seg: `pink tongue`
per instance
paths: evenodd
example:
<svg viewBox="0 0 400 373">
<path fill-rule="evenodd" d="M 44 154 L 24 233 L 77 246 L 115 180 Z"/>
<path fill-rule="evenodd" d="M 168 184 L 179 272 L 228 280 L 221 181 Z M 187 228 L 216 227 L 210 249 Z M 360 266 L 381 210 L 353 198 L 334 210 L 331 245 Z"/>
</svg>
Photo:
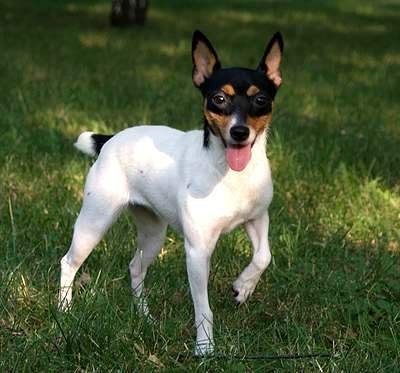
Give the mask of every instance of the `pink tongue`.
<svg viewBox="0 0 400 373">
<path fill-rule="evenodd" d="M 235 171 L 241 171 L 246 167 L 249 162 L 251 158 L 251 144 L 247 145 L 239 148 L 240 147 L 234 147 L 228 146 L 226 150 L 226 159 L 230 168 Z"/>
</svg>

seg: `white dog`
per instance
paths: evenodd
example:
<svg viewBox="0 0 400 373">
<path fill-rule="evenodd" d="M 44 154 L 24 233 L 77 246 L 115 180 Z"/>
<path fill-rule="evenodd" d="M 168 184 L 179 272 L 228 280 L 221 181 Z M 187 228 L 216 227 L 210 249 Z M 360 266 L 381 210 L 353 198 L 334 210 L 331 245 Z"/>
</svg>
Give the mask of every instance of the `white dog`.
<svg viewBox="0 0 400 373">
<path fill-rule="evenodd" d="M 204 35 L 197 31 L 193 35 L 192 55 L 193 59 L 193 81 L 203 94 L 204 130 L 185 132 L 162 126 L 140 126 L 127 129 L 113 136 L 99 135 L 88 132 L 81 134 L 76 144 L 77 148 L 88 154 L 98 156 L 87 177 L 82 208 L 75 225 L 72 243 L 68 252 L 61 260 L 61 272 L 60 309 L 67 309 L 71 302 L 74 276 L 79 268 L 123 209 L 130 207 L 136 218 L 138 249 L 129 266 L 133 293 L 141 311 L 149 316 L 148 305 L 143 293 L 143 284 L 148 267 L 159 253 L 165 239 L 167 224 L 183 233 L 188 274 L 195 312 L 195 324 L 197 331 L 195 355 L 204 355 L 213 351 L 213 314 L 209 305 L 207 290 L 211 256 L 220 235 L 244 223 L 254 250 L 252 260 L 232 285 L 237 303 L 242 303 L 252 294 L 261 275 L 270 262 L 271 256 L 268 239 L 268 209 L 273 192 L 269 163 L 265 153 L 267 129 L 272 117 L 272 102 L 281 83 L 280 65 L 284 43 L 280 34 L 275 34 L 269 43 L 257 69 L 222 68 L 214 49 Z"/>
</svg>

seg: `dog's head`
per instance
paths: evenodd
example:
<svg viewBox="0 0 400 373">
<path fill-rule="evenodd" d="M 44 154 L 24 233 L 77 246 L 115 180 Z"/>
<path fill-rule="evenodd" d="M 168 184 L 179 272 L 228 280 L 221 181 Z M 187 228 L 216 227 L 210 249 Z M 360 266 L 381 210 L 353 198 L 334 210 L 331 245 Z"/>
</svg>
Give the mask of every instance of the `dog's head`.
<svg viewBox="0 0 400 373">
<path fill-rule="evenodd" d="M 194 85 L 199 88 L 203 95 L 204 101 L 203 107 L 205 124 L 204 141 L 204 146 L 208 146 L 210 132 L 214 135 L 220 137 L 226 149 L 226 157 L 229 167 L 236 171 L 242 171 L 250 161 L 251 155 L 251 149 L 255 142 L 258 135 L 263 132 L 270 123 L 272 118 L 272 107 L 276 93 L 282 82 L 280 67 L 283 50 L 283 40 L 280 33 L 276 33 L 269 42 L 256 70 L 241 68 L 222 68 L 217 55 L 209 40 L 199 30 L 193 33 L 192 48 L 193 71 L 192 76 Z"/>
</svg>

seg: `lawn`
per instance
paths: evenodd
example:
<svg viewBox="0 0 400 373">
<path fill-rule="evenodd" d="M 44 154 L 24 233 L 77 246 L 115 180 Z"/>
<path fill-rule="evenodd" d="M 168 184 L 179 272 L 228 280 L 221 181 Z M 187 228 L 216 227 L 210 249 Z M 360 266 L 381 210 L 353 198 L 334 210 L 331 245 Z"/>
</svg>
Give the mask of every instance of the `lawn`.
<svg viewBox="0 0 400 373">
<path fill-rule="evenodd" d="M 160 370 L 229 371 L 356 372 L 395 371 L 400 365 L 400 34 L 400 1 L 243 1 L 239 0 L 151 1 L 147 26 L 121 30 L 109 28 L 108 16 L 111 0 L 0 1 L 0 161 L 0 371 L 143 371 Z M 196 27 L 206 33 L 216 47 L 224 66 L 256 66 L 272 33 L 280 29 L 286 42 L 283 66 L 284 83 L 278 95 L 267 150 L 272 165 L 275 193 L 270 211 L 273 260 L 249 302 L 236 308 L 230 285 L 249 260 L 252 251 L 242 228 L 221 239 L 213 257 L 210 287 L 218 357 L 197 360 L 192 355 L 194 340 L 193 314 L 181 237 L 171 230 L 159 259 L 150 269 L 147 279 L 150 307 L 158 322 L 150 324 L 138 316 L 131 298 L 127 267 L 135 247 L 135 229 L 128 213 L 122 216 L 82 267 L 77 277 L 74 307 L 70 314 L 61 314 L 55 309 L 59 274 L 59 261 L 69 247 L 73 225 L 80 207 L 84 179 L 92 160 L 77 152 L 71 144 L 83 129 L 111 133 L 137 123 L 167 124 L 187 130 L 202 126 L 200 95 L 191 84 L 191 34 Z M 244 356 L 326 353 L 330 356 L 291 360 L 244 360 Z"/>
</svg>

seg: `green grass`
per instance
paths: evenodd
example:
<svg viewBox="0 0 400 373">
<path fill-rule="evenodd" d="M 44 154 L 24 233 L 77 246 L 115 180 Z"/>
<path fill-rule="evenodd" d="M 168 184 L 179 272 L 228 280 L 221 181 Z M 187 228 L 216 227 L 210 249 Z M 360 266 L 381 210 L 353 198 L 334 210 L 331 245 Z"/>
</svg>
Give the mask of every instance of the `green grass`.
<svg viewBox="0 0 400 373">
<path fill-rule="evenodd" d="M 0 371 L 137 371 L 160 369 L 176 371 L 289 371 L 358 372 L 395 371 L 400 364 L 400 92 L 399 1 L 229 1 L 152 1 L 146 27 L 115 31 L 108 26 L 109 0 L 70 0 L 23 2 L 0 0 L 1 89 L 0 99 Z M 220 240 L 214 256 L 210 284 L 210 298 L 215 317 L 217 352 L 228 355 L 264 355 L 330 352 L 334 357 L 287 361 L 259 361 L 192 358 L 194 338 L 193 317 L 181 238 L 171 231 L 164 247 L 165 254 L 151 267 L 147 280 L 151 311 L 159 321 L 151 326 L 137 315 L 131 300 L 127 268 L 135 246 L 135 231 L 128 215 L 123 215 L 81 269 L 77 278 L 74 308 L 70 314 L 59 314 L 55 309 L 60 259 L 68 248 L 74 222 L 80 207 L 84 178 L 91 162 L 72 148 L 72 141 L 85 129 L 114 132 L 134 123 L 167 123 L 185 130 L 202 126 L 200 96 L 191 83 L 190 38 L 195 27 L 205 32 L 215 45 L 224 65 L 256 66 L 270 35 L 279 29 L 285 37 L 284 84 L 278 96 L 268 150 L 273 169 L 275 194 L 271 209 L 273 261 L 247 305 L 236 308 L 229 290 L 232 282 L 250 259 L 250 245 L 241 229 Z"/>
</svg>

